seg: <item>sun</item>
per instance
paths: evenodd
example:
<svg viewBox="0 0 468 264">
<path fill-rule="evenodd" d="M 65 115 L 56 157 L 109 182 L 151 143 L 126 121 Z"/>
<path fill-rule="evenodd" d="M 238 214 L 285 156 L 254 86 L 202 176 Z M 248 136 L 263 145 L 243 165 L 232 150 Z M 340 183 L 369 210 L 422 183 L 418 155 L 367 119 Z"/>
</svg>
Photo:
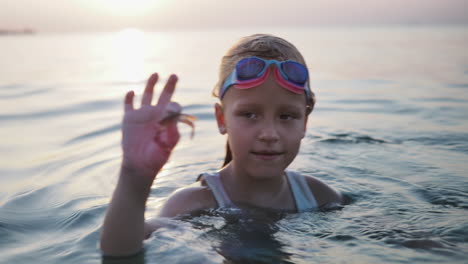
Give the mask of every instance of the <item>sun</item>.
<svg viewBox="0 0 468 264">
<path fill-rule="evenodd" d="M 130 17 L 135 16 L 139 16 L 143 14 L 153 12 L 153 11 L 163 9 L 168 4 L 170 0 L 93 0 L 91 1 L 87 1 L 91 4 L 97 9 L 104 12 L 112 15 L 121 16 L 126 16 Z"/>
</svg>

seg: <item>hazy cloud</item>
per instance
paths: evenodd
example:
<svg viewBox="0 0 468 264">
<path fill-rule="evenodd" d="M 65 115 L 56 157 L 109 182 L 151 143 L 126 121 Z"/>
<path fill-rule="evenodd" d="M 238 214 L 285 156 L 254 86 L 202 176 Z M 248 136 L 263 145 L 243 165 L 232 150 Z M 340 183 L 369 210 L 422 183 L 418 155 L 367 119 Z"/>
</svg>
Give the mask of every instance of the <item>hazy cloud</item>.
<svg viewBox="0 0 468 264">
<path fill-rule="evenodd" d="M 138 27 L 157 30 L 168 29 L 191 29 L 229 27 L 296 26 L 370 24 L 468 24 L 468 5 L 466 0 L 345 0 L 337 1 L 315 0 L 292 0 L 288 1 L 246 0 L 227 1 L 209 0 L 158 0 L 147 1 L 152 7 L 134 14 L 128 13 L 106 11 L 105 4 L 111 5 L 112 1 L 98 0 L 17 0 L 13 1 L 5 0 L 0 0 L 0 28 L 9 28 L 32 27 L 42 31 L 63 31 L 114 30 L 126 27 Z M 97 3 L 102 3 L 101 8 L 97 8 Z M 133 0 L 128 0 L 129 5 Z"/>
</svg>

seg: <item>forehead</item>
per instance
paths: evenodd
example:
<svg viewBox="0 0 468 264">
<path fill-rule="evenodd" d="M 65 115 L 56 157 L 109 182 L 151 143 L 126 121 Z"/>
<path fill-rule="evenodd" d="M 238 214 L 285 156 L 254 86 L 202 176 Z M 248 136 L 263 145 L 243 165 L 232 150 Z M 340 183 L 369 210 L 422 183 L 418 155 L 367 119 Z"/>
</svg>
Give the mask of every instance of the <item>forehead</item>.
<svg viewBox="0 0 468 264">
<path fill-rule="evenodd" d="M 306 99 L 305 94 L 296 94 L 280 86 L 274 79 L 273 75 L 271 73 L 262 84 L 258 86 L 246 89 L 238 89 L 234 87 L 230 87 L 223 98 L 223 103 L 228 107 L 236 107 L 246 105 L 261 105 L 267 107 L 293 107 L 301 109 L 306 109 Z"/>
</svg>

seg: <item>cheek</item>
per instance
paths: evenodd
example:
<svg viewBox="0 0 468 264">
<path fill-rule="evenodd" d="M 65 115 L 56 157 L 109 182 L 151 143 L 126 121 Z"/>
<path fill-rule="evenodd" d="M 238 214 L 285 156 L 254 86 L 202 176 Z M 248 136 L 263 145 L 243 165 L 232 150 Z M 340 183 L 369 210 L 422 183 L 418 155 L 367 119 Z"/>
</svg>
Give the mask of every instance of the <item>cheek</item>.
<svg viewBox="0 0 468 264">
<path fill-rule="evenodd" d="M 242 143 L 248 140 L 248 139 L 252 137 L 247 130 L 238 123 L 236 122 L 226 122 L 226 127 L 227 131 L 228 139 L 232 144 L 239 145 L 244 144 Z M 233 146 L 231 144 L 231 150 Z"/>
<path fill-rule="evenodd" d="M 249 130 L 239 126 L 231 126 L 228 130 L 228 137 L 230 141 L 237 145 L 242 146 L 250 144 L 249 142 L 251 142 L 254 137 L 253 133 Z"/>
<path fill-rule="evenodd" d="M 227 118 L 225 121 L 226 128 L 228 136 L 231 137 L 239 135 L 239 132 L 243 130 L 242 129 L 238 122 L 233 122 L 233 119 L 231 118 Z"/>
<path fill-rule="evenodd" d="M 302 138 L 302 133 L 288 133 L 284 139 L 284 142 L 289 146 L 294 147 L 292 148 L 297 148 L 300 146 Z"/>
<path fill-rule="evenodd" d="M 286 144 L 285 142 L 286 147 L 285 149 L 287 152 L 287 158 L 288 162 L 292 162 L 296 157 L 298 154 L 300 149 L 301 141 L 300 139 L 289 139 Z"/>
<path fill-rule="evenodd" d="M 282 132 L 283 137 L 283 141 L 289 146 L 293 148 L 299 148 L 301 141 L 304 137 L 305 133 L 304 126 L 302 125 L 296 125 L 298 126 L 290 127 L 285 127 Z"/>
<path fill-rule="evenodd" d="M 304 121 L 300 120 L 298 120 L 293 123 L 289 123 L 281 125 L 281 128 L 283 132 L 284 133 L 290 137 L 301 137 L 304 135 L 305 127 Z"/>
<path fill-rule="evenodd" d="M 233 159 L 240 160 L 244 158 L 245 153 L 249 151 L 251 144 L 252 141 L 246 136 L 239 135 L 234 133 L 235 136 L 231 135 L 228 136 L 228 140 L 231 151 L 231 156 L 232 154 Z"/>
</svg>

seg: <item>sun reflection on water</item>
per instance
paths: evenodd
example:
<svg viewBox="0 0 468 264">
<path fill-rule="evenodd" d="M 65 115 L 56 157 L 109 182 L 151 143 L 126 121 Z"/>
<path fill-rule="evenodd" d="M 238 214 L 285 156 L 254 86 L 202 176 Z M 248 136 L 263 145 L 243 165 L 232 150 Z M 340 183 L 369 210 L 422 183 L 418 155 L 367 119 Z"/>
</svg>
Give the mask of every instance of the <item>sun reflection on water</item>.
<svg viewBox="0 0 468 264">
<path fill-rule="evenodd" d="M 143 31 L 136 29 L 125 29 L 116 34 L 113 46 L 114 50 L 117 69 L 118 79 L 123 82 L 133 83 L 142 81 L 146 76 L 144 69 L 146 44 L 145 39 L 145 34 Z"/>
</svg>

